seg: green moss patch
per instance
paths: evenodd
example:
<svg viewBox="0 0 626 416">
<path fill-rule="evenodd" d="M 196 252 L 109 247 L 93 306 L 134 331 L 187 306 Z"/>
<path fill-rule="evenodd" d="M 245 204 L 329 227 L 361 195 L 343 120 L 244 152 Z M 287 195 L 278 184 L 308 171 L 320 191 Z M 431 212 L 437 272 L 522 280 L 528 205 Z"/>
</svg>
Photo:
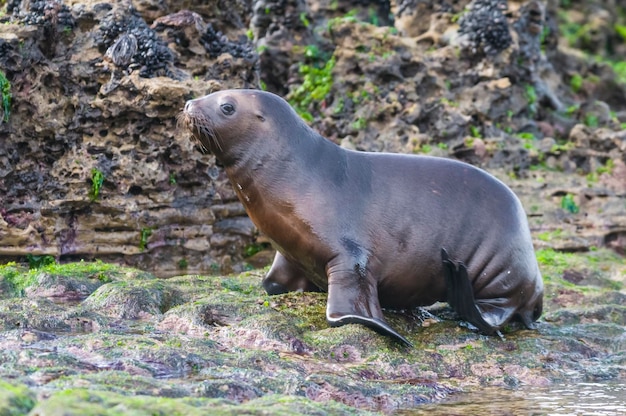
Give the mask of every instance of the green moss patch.
<svg viewBox="0 0 626 416">
<path fill-rule="evenodd" d="M 110 392 L 95 392 L 84 389 L 72 389 L 58 392 L 51 395 L 48 399 L 37 404 L 33 410 L 34 414 L 43 414 L 52 416 L 72 414 L 91 415 L 101 414 L 126 416 L 131 415 L 162 416 L 227 415 L 261 415 L 269 413 L 276 415 L 306 414 L 327 415 L 350 415 L 357 414 L 352 408 L 336 403 L 316 403 L 302 397 L 268 396 L 239 405 L 224 399 L 190 398 L 169 398 L 146 396 L 128 396 Z"/>
<path fill-rule="evenodd" d="M 0 415 L 7 416 L 17 416 L 27 414 L 35 405 L 35 394 L 25 386 L 21 385 L 14 385 L 1 380 L 0 381 Z"/>
<path fill-rule="evenodd" d="M 102 284 L 118 280 L 149 279 L 155 279 L 152 274 L 134 269 L 106 263 L 100 261 L 90 262 L 82 261 L 68 264 L 46 263 L 37 268 L 27 268 L 16 263 L 10 263 L 0 266 L 0 298 L 4 297 L 23 296 L 27 288 L 35 286 L 47 287 L 68 284 L 76 286 L 86 285 L 91 290 L 85 296 Z"/>
</svg>

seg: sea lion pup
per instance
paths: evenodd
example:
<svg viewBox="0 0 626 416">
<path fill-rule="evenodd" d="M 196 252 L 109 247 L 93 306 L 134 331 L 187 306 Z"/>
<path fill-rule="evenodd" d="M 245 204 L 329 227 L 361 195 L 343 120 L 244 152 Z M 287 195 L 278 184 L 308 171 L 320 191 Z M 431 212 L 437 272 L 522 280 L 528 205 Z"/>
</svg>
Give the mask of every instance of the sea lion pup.
<svg viewBox="0 0 626 416">
<path fill-rule="evenodd" d="M 252 221 L 272 242 L 277 251 L 272 267 L 262 282 L 269 295 L 298 290 L 321 290 L 328 293 L 327 320 L 331 326 L 359 323 L 411 345 L 384 321 L 381 307 L 401 309 L 448 301 L 460 316 L 487 334 L 493 333 L 512 320 L 520 320 L 530 329 L 542 313 L 543 283 L 534 252 L 526 216 L 519 200 L 507 186 L 488 173 L 466 163 L 444 158 L 399 154 L 359 152 L 343 149 L 309 128 L 285 100 L 271 93 L 255 90 L 224 90 L 187 102 L 179 120 L 206 149 L 213 153 L 224 168 L 239 198 Z"/>
</svg>

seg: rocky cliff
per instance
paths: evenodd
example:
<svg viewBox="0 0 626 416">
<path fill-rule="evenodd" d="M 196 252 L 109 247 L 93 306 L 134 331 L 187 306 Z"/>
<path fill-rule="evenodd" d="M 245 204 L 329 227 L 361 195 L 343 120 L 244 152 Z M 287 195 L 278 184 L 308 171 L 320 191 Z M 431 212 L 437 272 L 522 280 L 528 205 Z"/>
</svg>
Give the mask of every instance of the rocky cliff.
<svg viewBox="0 0 626 416">
<path fill-rule="evenodd" d="M 186 100 L 221 87 L 258 87 L 258 58 L 249 40 L 229 42 L 218 28 L 228 31 L 229 25 L 245 33 L 244 22 L 236 20 L 245 13 L 229 7 L 226 14 L 215 10 L 226 9 L 215 2 L 209 7 L 196 7 L 205 17 L 190 11 L 163 17 L 184 7 L 180 1 L 158 11 L 148 2 L 93 2 L 67 3 L 55 2 L 9 2 L 1 37 L 1 66 L 11 84 L 11 106 L 8 122 L 1 124 L 3 145 L 0 151 L 0 191 L 2 195 L 0 227 L 0 257 L 17 259 L 28 253 L 52 255 L 60 260 L 97 258 L 128 263 L 167 274 L 187 267 L 191 270 L 231 269 L 231 257 L 240 262 L 244 246 L 251 243 L 256 232 L 211 156 L 200 154 L 176 129 L 176 116 Z M 131 39 L 129 56 L 123 57 L 124 41 Z M 208 21 L 228 23 L 217 23 L 214 30 Z"/>
</svg>

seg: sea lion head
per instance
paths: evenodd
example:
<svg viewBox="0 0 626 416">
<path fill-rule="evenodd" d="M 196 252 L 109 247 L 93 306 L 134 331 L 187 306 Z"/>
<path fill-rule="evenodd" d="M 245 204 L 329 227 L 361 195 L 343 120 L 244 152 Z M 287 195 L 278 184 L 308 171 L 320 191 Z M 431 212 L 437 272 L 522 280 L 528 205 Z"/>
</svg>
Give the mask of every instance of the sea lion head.
<svg viewBox="0 0 626 416">
<path fill-rule="evenodd" d="M 257 90 L 243 90 L 225 90 L 213 93 L 206 96 L 188 101 L 178 119 L 180 124 L 191 132 L 192 137 L 208 152 L 213 153 L 224 166 L 234 162 L 249 153 L 254 141 L 268 144 L 277 140 L 286 135 L 285 129 L 291 124 L 304 124 L 285 100 L 271 93 Z"/>
</svg>

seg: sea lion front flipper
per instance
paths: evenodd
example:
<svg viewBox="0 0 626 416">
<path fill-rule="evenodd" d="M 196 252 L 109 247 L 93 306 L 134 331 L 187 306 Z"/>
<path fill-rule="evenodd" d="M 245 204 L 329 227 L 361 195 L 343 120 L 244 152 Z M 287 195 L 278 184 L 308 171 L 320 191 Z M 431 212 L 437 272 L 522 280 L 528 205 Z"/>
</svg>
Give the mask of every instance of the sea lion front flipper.
<svg viewBox="0 0 626 416">
<path fill-rule="evenodd" d="M 384 320 L 378 298 L 377 288 L 374 280 L 366 278 L 355 273 L 329 273 L 328 295 L 326 315 L 329 326 L 336 327 L 352 323 L 357 323 L 367 326 L 380 334 L 393 337 L 407 346 L 412 347 L 411 343 L 387 324 Z"/>
<path fill-rule="evenodd" d="M 264 288 L 269 295 L 275 295 L 293 291 L 316 292 L 321 290 L 307 279 L 303 269 L 295 263 L 290 261 L 277 251 L 271 267 L 269 271 L 263 280 L 262 284 Z"/>
<path fill-rule="evenodd" d="M 446 250 L 442 247 L 441 252 L 447 290 L 447 300 L 450 305 L 462 319 L 467 321 L 474 325 L 483 333 L 490 335 L 498 330 L 498 326 L 495 326 L 486 320 L 481 309 L 475 300 L 473 291 L 466 267 L 463 263 L 459 262 L 458 267 L 450 259 Z M 487 315 L 491 312 L 487 310 Z M 494 323 L 499 321 L 498 319 Z"/>
</svg>

